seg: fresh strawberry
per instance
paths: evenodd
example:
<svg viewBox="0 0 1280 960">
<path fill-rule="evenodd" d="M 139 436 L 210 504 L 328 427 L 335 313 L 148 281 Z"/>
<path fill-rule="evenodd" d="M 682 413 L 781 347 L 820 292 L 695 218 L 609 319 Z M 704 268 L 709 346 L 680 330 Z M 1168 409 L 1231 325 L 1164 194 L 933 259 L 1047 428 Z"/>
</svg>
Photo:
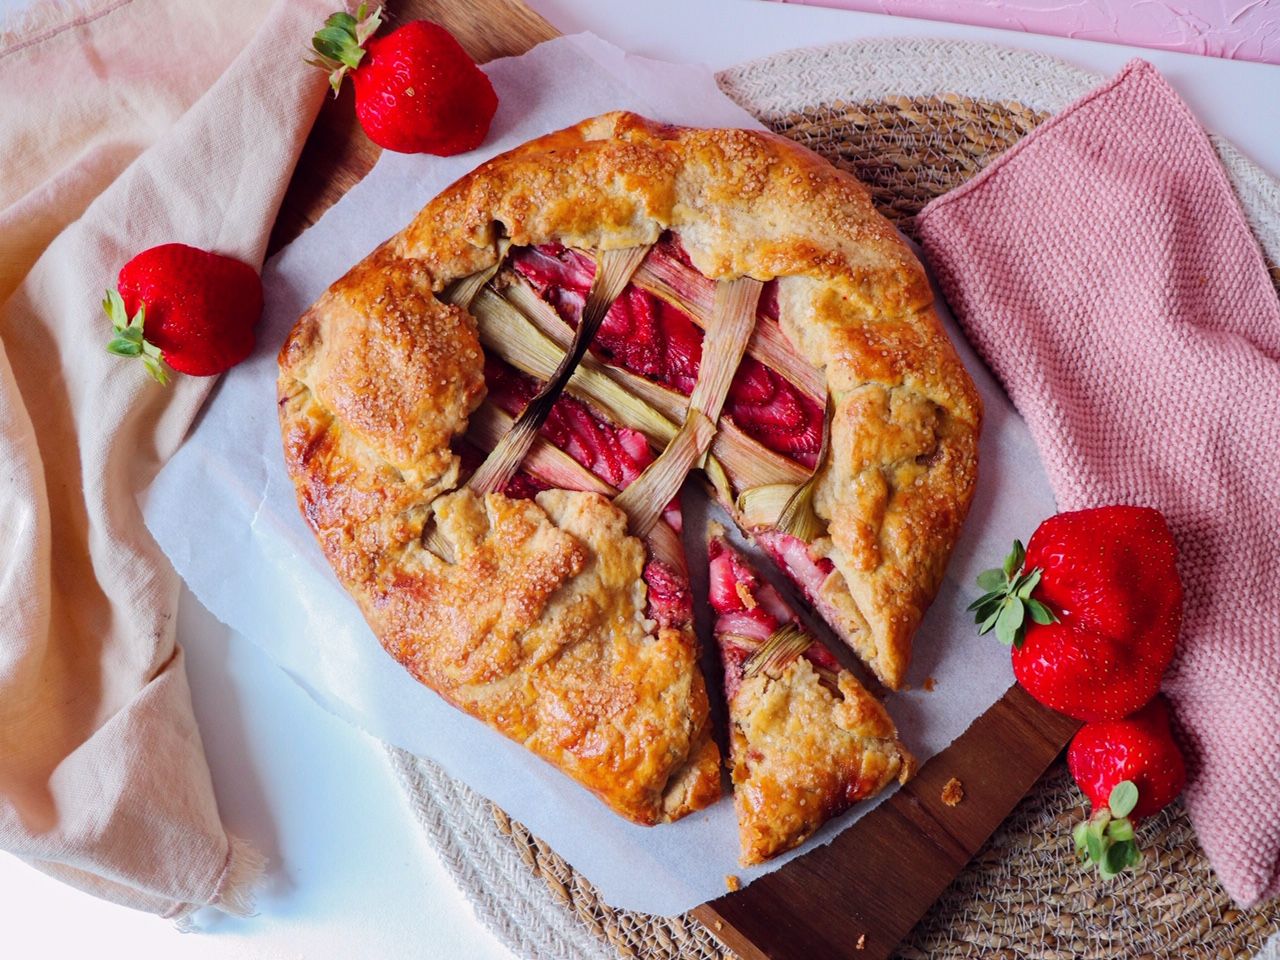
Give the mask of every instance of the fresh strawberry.
<svg viewBox="0 0 1280 960">
<path fill-rule="evenodd" d="M 344 12 L 332 14 L 312 41 L 319 58 L 308 62 L 330 71 L 330 82 L 336 94 L 347 71 L 351 72 L 355 90 L 357 118 L 368 137 L 382 147 L 399 152 L 448 156 L 476 148 L 485 138 L 499 101 L 489 80 L 447 29 L 427 21 L 413 21 L 382 37 L 371 39 L 381 23 L 380 8 L 369 14 L 363 4 L 354 16 Z"/>
<path fill-rule="evenodd" d="M 1185 761 L 1171 734 L 1167 704 L 1159 697 L 1128 719 L 1093 722 L 1085 725 L 1074 737 L 1068 751 L 1068 765 L 1074 779 L 1089 800 L 1093 811 L 1089 820 L 1076 826 L 1074 835 L 1077 851 L 1086 864 L 1096 865 L 1105 879 L 1115 875 L 1141 859 L 1133 830 L 1140 820 L 1161 811 L 1180 794 L 1185 784 Z"/>
<path fill-rule="evenodd" d="M 993 628 L 1002 642 L 1011 643 L 1014 672 L 1020 684 L 1042 704 L 1081 720 L 1119 719 L 1142 707 L 1154 697 L 1172 657 L 1181 622 L 1181 587 L 1176 568 L 1176 547 L 1164 517 L 1156 509 L 1116 506 L 1055 515 L 1040 525 L 1025 550 L 1017 541 L 1003 568 L 984 572 L 977 582 L 987 592 L 971 606 L 983 634 Z"/>
<path fill-rule="evenodd" d="M 1135 822 L 1158 813 L 1180 794 L 1185 782 L 1184 759 L 1172 736 L 1168 705 L 1164 697 L 1158 696 L 1141 710 L 1122 720 L 1096 721 L 1085 725 L 1075 734 L 1068 751 L 1068 765 L 1075 780 L 1090 801 L 1095 811 L 1108 805 L 1114 788 L 1122 781 L 1132 781 L 1139 790 L 1133 807 L 1119 815 L 1130 815 Z"/>
<path fill-rule="evenodd" d="M 246 358 L 254 348 L 254 329 L 263 309 L 262 283 L 255 269 L 240 261 L 178 243 L 155 246 L 137 255 L 119 271 L 116 290 L 109 290 L 102 305 L 115 330 L 107 350 L 120 356 L 140 358 L 151 375 L 161 384 L 168 383 L 168 374 L 161 361 L 179 372 L 201 376 L 218 375 Z"/>
</svg>

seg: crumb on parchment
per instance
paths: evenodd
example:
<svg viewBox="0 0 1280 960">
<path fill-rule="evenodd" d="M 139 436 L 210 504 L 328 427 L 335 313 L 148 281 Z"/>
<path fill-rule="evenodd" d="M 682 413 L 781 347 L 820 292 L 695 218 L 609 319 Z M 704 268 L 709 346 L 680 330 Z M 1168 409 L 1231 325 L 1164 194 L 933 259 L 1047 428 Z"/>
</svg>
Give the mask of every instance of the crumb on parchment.
<svg viewBox="0 0 1280 960">
<path fill-rule="evenodd" d="M 866 934 L 861 934 L 858 939 L 855 945 L 855 950 L 861 951 L 865 949 Z"/>
<path fill-rule="evenodd" d="M 962 783 L 956 778 L 952 776 L 944 786 L 941 793 L 941 801 L 950 807 L 956 806 L 964 799 L 964 792 Z"/>
<path fill-rule="evenodd" d="M 926 678 L 923 684 L 923 689 L 927 692 L 932 692 L 936 686 L 936 680 L 931 676 Z"/>
<path fill-rule="evenodd" d="M 730 874 L 725 876 L 725 883 L 726 887 L 729 892 L 737 892 L 741 887 L 741 883 L 738 876 Z"/>
</svg>

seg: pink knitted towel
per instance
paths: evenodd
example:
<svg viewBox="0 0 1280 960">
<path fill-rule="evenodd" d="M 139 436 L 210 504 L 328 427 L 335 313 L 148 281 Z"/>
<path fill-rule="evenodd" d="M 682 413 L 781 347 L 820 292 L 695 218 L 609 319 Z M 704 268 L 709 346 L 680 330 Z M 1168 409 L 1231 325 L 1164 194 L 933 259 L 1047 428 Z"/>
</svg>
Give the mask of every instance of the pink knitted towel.
<svg viewBox="0 0 1280 960">
<path fill-rule="evenodd" d="M 1280 895 L 1280 306 L 1260 252 L 1209 141 L 1188 108 L 1150 64 L 1134 60 L 1118 76 L 1039 128 L 966 185 L 930 204 L 918 218 L 920 236 L 954 312 L 1031 427 L 1062 510 L 1116 503 L 1151 505 L 1165 512 L 1177 537 L 1187 606 L 1179 652 L 1164 686 L 1177 714 L 1192 773 L 1184 799 L 1200 840 L 1226 890 L 1243 906 Z"/>
</svg>

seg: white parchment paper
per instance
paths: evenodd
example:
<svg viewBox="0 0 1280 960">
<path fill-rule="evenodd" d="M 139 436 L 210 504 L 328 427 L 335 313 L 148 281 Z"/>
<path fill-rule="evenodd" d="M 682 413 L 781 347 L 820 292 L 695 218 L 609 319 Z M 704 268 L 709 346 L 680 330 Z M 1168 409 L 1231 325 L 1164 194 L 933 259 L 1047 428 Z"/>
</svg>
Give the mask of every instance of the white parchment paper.
<svg viewBox="0 0 1280 960">
<path fill-rule="evenodd" d="M 449 159 L 385 153 L 369 175 L 263 270 L 267 307 L 255 356 L 226 375 L 189 439 L 158 477 L 145 502 L 145 522 L 196 595 L 219 619 L 256 642 L 323 706 L 387 742 L 431 758 L 524 823 L 587 877 L 613 906 L 668 915 L 723 894 L 726 874 L 737 874 L 744 884 L 829 839 L 873 807 L 869 802 L 829 824 L 804 847 L 761 868 L 739 868 L 735 817 L 729 798 L 676 824 L 642 829 L 615 816 L 591 794 L 518 746 L 447 705 L 387 657 L 331 571 L 299 512 L 283 463 L 275 404 L 276 352 L 292 323 L 334 280 L 405 223 L 438 191 L 488 157 L 594 114 L 624 107 L 666 122 L 706 126 L 759 126 L 719 92 L 708 70 L 634 58 L 588 34 L 545 43 L 528 54 L 486 66 L 502 101 L 489 140 L 479 151 Z M 943 310 L 943 319 L 987 405 L 978 494 L 943 586 L 917 637 L 909 691 L 891 697 L 888 704 L 904 740 L 922 761 L 947 746 L 1013 682 L 1007 650 L 989 637 L 978 638 L 965 611 L 977 572 L 1002 558 L 1014 536 L 1026 537 L 1055 505 L 1027 429 Z M 698 575 L 700 511 L 689 506 L 690 567 Z M 920 688 L 927 676 L 937 681 L 933 693 Z"/>
</svg>

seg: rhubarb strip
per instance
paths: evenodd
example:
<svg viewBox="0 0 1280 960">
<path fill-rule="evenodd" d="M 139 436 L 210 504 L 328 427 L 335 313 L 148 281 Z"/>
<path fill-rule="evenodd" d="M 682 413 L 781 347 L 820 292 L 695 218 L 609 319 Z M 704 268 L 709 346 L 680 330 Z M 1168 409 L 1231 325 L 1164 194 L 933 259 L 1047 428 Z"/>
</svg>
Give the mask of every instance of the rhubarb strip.
<svg viewBox="0 0 1280 960">
<path fill-rule="evenodd" d="M 652 527 L 665 504 L 677 493 L 690 469 L 704 457 L 709 447 L 721 409 L 753 328 L 762 284 L 753 278 L 744 277 L 722 282 L 718 286 L 697 380 L 691 394 L 688 414 L 679 433 L 652 465 L 614 501 L 629 516 L 633 533 L 643 537 Z"/>
<path fill-rule="evenodd" d="M 772 674 L 779 673 L 792 660 L 805 653 L 813 642 L 796 623 L 783 623 L 750 656 L 743 668 L 743 679 L 749 679 L 761 673 Z"/>
<path fill-rule="evenodd" d="M 469 310 L 476 296 L 492 279 L 504 263 L 510 247 L 510 239 L 504 238 L 498 242 L 497 257 L 493 265 L 486 269 L 462 278 L 450 285 L 441 298 L 445 301 Z"/>
<path fill-rule="evenodd" d="M 828 391 L 826 402 L 821 443 L 817 459 L 811 476 L 795 490 L 784 505 L 778 518 L 777 527 L 782 532 L 806 542 L 811 543 L 826 532 L 826 527 L 814 508 L 813 498 L 830 452 L 831 425 L 835 414 L 834 400 Z"/>
<path fill-rule="evenodd" d="M 536 437 L 529 447 L 521 464 L 522 470 L 556 488 L 599 493 L 607 497 L 615 496 L 616 490 L 566 453 L 541 437 Z M 492 450 L 511 430 L 516 420 L 487 400 L 473 413 L 469 422 L 468 437 L 481 450 Z"/>
<path fill-rule="evenodd" d="M 472 304 L 472 312 L 476 319 L 482 345 L 512 366 L 528 375 L 544 381 L 552 377 L 565 352 L 564 348 L 541 330 L 515 305 L 491 290 L 483 290 Z M 614 421 L 642 433 L 656 446 L 666 446 L 678 431 L 677 422 L 664 416 L 643 400 L 634 396 L 606 374 L 601 364 L 588 354 L 582 359 L 565 387 L 569 393 L 600 408 Z"/>
</svg>

